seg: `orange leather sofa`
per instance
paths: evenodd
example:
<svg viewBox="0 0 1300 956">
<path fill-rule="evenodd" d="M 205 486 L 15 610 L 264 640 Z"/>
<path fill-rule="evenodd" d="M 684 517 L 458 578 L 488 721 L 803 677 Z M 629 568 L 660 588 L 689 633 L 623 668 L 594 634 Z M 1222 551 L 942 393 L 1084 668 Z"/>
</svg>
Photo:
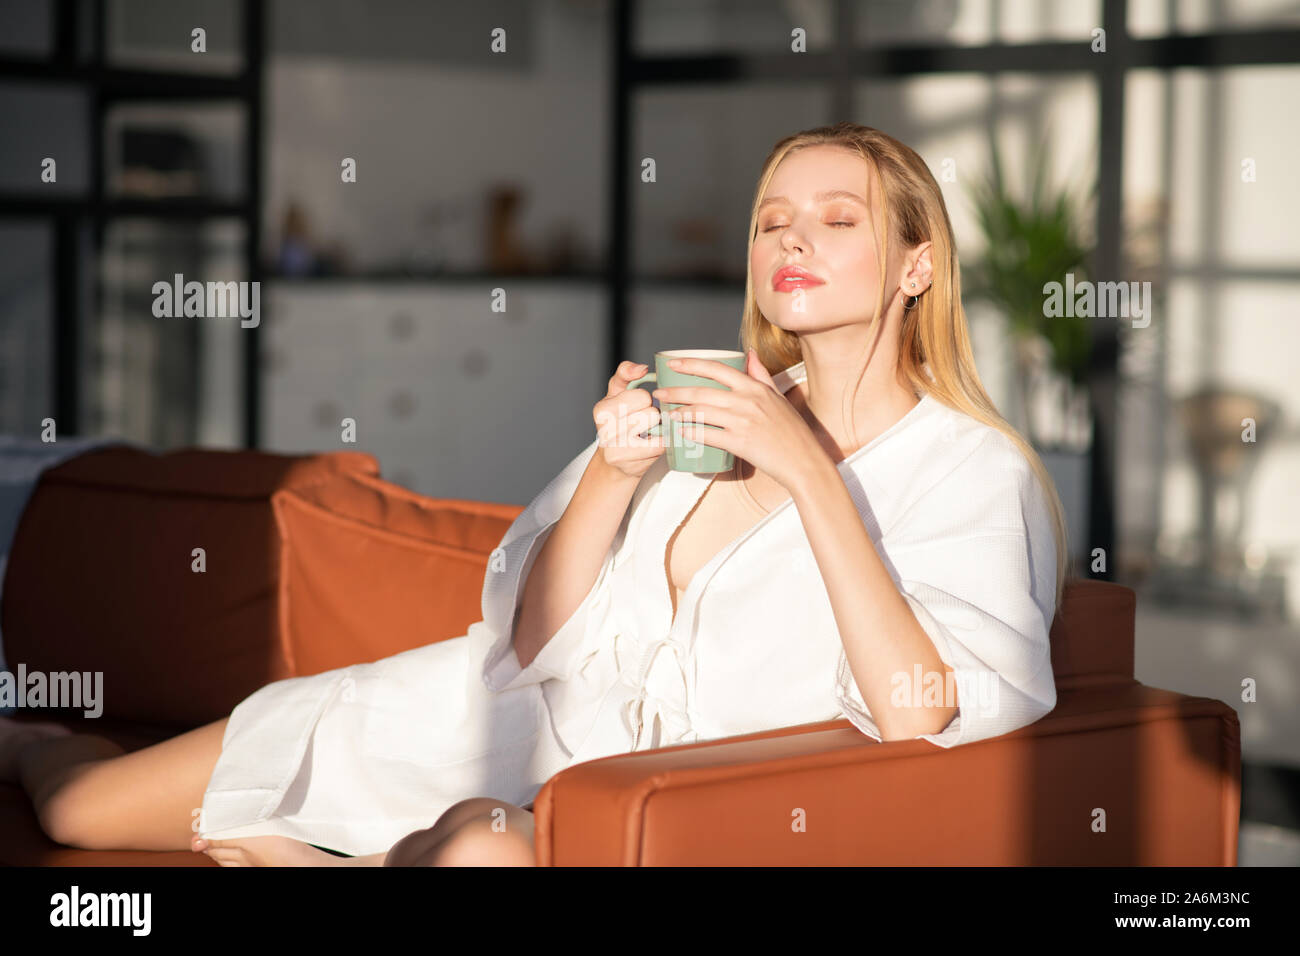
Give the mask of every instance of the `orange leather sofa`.
<svg viewBox="0 0 1300 956">
<path fill-rule="evenodd" d="M 161 455 L 120 447 L 86 453 L 44 472 L 22 515 L 7 568 L 1 620 L 9 670 L 103 672 L 103 713 L 97 719 L 28 708 L 19 719 L 59 719 L 136 749 L 224 716 L 250 692 L 270 681 L 370 660 L 465 633 L 478 618 L 487 559 L 521 506 L 424 497 L 382 480 L 374 457 L 357 451 L 298 456 L 188 449 Z M 1221 702 L 1144 686 L 1133 678 L 1135 593 L 1122 586 L 1071 579 L 1050 636 L 1059 703 L 1053 713 L 1016 733 L 947 750 L 921 740 L 875 743 L 842 719 L 586 762 L 553 776 L 534 801 L 538 863 L 545 865 L 912 865 L 1235 865 L 1240 801 L 1240 736 L 1236 711 Z M 25 797 L 15 786 L 0 786 L 0 865 L 216 865 L 191 852 L 87 851 L 58 845 L 45 838 Z"/>
</svg>

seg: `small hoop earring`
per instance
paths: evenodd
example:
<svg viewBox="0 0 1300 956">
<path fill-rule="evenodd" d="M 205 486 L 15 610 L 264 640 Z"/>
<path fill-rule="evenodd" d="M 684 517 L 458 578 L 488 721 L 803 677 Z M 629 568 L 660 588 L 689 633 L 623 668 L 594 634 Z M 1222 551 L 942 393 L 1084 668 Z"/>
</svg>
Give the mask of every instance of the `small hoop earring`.
<svg viewBox="0 0 1300 956">
<path fill-rule="evenodd" d="M 904 311 L 910 311 L 914 309 L 919 301 L 919 296 L 911 296 L 912 302 L 910 306 L 906 304 L 906 300 L 904 306 Z"/>
</svg>

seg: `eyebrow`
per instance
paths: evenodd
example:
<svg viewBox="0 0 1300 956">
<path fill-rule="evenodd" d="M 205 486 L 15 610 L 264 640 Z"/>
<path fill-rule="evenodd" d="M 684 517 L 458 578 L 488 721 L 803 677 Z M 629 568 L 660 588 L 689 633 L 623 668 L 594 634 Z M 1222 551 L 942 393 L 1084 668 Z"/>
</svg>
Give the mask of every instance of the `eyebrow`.
<svg viewBox="0 0 1300 956">
<path fill-rule="evenodd" d="M 835 199 L 846 199 L 854 201 L 866 207 L 867 203 L 862 197 L 850 191 L 839 189 L 833 189 L 815 193 L 814 200 L 820 203 Z M 760 204 L 759 212 L 770 205 L 780 203 L 789 203 L 788 198 L 779 196 L 765 198 Z"/>
</svg>

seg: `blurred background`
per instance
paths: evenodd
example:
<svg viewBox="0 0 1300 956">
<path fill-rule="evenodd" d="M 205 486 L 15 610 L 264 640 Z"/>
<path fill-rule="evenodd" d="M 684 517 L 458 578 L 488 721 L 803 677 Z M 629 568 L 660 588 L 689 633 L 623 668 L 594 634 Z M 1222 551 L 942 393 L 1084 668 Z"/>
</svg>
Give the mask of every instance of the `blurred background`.
<svg viewBox="0 0 1300 956">
<path fill-rule="evenodd" d="M 1147 684 L 1226 700 L 1240 713 L 1245 757 L 1242 863 L 1300 863 L 1300 382 L 1300 230 L 1295 104 L 1300 98 L 1300 3 L 1295 0 L 734 0 L 366 0 L 0 0 L 0 436 L 39 440 L 53 418 L 60 440 L 114 438 L 162 450 L 194 445 L 291 453 L 353 447 L 376 454 L 386 478 L 426 495 L 527 503 L 594 435 L 590 411 L 619 360 L 650 361 L 656 348 L 737 348 L 749 209 L 762 159 L 785 134 L 845 119 L 880 128 L 917 149 L 941 183 L 955 230 L 978 366 L 994 402 L 1043 452 L 1067 507 L 1079 573 L 1138 589 L 1137 677 Z M 260 320 L 156 317 L 154 284 L 184 280 L 260 283 Z M 1043 316 L 1045 282 L 1121 282 L 1136 295 L 1121 316 Z M 1258 680 L 1258 701 L 1242 702 L 1244 679 Z M 342 442 L 342 419 L 356 420 L 356 444 Z M 644 158 L 655 159 L 656 181 L 641 181 Z"/>
</svg>

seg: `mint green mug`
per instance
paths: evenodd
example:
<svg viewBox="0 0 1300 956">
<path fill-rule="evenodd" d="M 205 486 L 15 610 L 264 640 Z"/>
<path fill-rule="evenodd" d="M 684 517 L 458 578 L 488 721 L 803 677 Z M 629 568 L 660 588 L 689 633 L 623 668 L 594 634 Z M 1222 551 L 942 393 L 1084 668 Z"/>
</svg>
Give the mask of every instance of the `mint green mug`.
<svg viewBox="0 0 1300 956">
<path fill-rule="evenodd" d="M 730 452 L 681 436 L 680 423 L 668 418 L 668 413 L 684 405 L 677 403 L 660 402 L 661 422 L 649 429 L 648 434 L 656 437 L 661 435 L 664 423 L 670 425 L 670 439 L 666 451 L 670 468 L 676 471 L 692 473 L 715 473 L 730 470 L 734 465 L 734 457 Z M 655 371 L 642 376 L 629 383 L 628 388 L 634 388 L 649 381 L 663 388 L 684 387 L 682 386 L 730 389 L 714 379 L 689 374 L 670 368 L 667 363 L 672 358 L 695 358 L 716 361 L 743 372 L 746 368 L 746 353 L 738 351 L 702 349 L 681 349 L 655 352 Z M 720 428 L 706 423 L 696 423 L 695 428 Z"/>
</svg>

